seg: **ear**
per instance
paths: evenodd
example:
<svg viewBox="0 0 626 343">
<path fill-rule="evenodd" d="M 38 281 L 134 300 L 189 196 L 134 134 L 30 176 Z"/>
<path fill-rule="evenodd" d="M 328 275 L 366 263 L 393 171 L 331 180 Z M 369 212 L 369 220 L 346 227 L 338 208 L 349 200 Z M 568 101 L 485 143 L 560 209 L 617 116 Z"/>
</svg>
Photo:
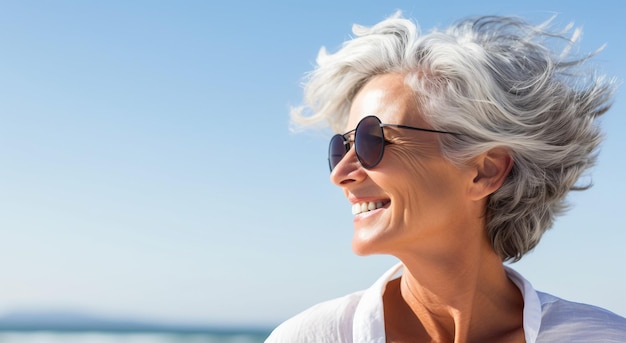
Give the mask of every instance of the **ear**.
<svg viewBox="0 0 626 343">
<path fill-rule="evenodd" d="M 475 200 L 485 198 L 501 187 L 512 168 L 513 164 L 513 160 L 508 151 L 503 148 L 494 148 L 480 155 L 474 160 L 475 166 L 475 176 L 472 182 L 471 189 L 471 195 Z"/>
</svg>

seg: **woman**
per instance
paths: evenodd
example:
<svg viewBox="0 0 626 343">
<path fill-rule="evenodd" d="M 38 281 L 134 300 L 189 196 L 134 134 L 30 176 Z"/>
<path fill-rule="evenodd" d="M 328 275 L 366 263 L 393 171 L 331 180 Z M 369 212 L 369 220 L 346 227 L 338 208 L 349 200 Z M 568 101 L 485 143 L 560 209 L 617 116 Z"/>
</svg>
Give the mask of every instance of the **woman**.
<svg viewBox="0 0 626 343">
<path fill-rule="evenodd" d="M 615 83 L 602 77 L 583 77 L 577 71 L 587 59 L 567 59 L 566 53 L 575 41 L 547 31 L 547 25 L 532 26 L 519 19 L 507 17 L 484 17 L 465 20 L 446 30 L 420 35 L 414 23 L 397 15 L 370 28 L 354 27 L 355 37 L 332 55 L 322 50 L 304 91 L 307 106 L 293 110 L 296 122 L 308 124 L 326 120 L 337 134 L 331 139 L 329 151 L 331 181 L 341 188 L 354 210 L 353 250 L 359 255 L 392 254 L 402 262 L 386 273 L 370 289 L 314 306 L 279 326 L 266 341 L 276 342 L 626 342 L 626 319 L 590 305 L 572 303 L 535 290 L 522 276 L 502 264 L 506 260 L 517 261 L 535 246 L 556 217 L 565 210 L 564 198 L 576 185 L 577 178 L 594 163 L 596 149 L 602 138 L 594 120 L 608 110 Z M 547 45 L 552 39 L 564 43 L 563 52 L 552 52 Z"/>
</svg>

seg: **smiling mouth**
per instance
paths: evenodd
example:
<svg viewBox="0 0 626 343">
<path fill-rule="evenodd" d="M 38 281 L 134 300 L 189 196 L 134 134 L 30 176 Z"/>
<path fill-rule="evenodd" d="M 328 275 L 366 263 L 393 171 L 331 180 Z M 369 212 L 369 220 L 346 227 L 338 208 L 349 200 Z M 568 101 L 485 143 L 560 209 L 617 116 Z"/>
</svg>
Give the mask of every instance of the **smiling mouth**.
<svg viewBox="0 0 626 343">
<path fill-rule="evenodd" d="M 356 203 L 352 205 L 352 214 L 355 215 L 362 213 L 367 212 L 381 208 L 385 206 L 388 202 L 376 201 L 378 202 L 368 202 Z"/>
</svg>

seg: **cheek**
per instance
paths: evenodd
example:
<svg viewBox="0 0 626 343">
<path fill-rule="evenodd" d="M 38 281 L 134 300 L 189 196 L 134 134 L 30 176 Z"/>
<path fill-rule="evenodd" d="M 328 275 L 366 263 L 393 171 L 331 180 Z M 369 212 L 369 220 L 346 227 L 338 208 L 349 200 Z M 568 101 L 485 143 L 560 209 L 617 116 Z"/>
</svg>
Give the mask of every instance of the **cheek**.
<svg viewBox="0 0 626 343">
<path fill-rule="evenodd" d="M 407 199 L 411 204 L 427 201 L 434 205 L 437 203 L 444 204 L 459 195 L 462 188 L 461 183 L 461 174 L 458 169 L 442 157 L 436 152 L 429 151 L 426 149 L 410 149 L 395 149 L 392 153 L 396 162 L 394 167 L 394 179 L 399 180 L 398 185 L 401 191 L 405 194 Z"/>
</svg>

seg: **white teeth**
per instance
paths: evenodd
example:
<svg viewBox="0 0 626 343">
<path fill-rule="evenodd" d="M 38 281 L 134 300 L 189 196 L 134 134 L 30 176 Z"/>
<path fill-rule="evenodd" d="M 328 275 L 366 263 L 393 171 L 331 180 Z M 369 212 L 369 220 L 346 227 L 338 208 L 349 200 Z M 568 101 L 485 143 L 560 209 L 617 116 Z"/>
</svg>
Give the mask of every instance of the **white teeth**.
<svg viewBox="0 0 626 343">
<path fill-rule="evenodd" d="M 383 206 L 383 202 L 364 202 L 362 203 L 357 203 L 352 205 L 352 211 L 353 215 L 355 215 L 380 208 Z"/>
</svg>

